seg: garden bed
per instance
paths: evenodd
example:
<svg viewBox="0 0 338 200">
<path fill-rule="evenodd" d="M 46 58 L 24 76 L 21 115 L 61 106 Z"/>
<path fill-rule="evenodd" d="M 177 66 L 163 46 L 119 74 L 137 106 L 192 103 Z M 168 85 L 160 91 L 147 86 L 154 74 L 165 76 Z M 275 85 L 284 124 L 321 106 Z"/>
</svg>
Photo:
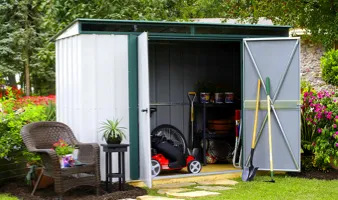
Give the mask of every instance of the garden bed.
<svg viewBox="0 0 338 200">
<path fill-rule="evenodd" d="M 96 189 L 92 187 L 85 186 L 76 188 L 66 192 L 63 199 L 66 200 L 94 200 L 92 199 L 101 200 L 113 200 L 131 198 L 136 198 L 137 196 L 141 196 L 147 194 L 147 192 L 145 189 L 136 187 L 126 184 L 123 191 L 118 191 L 118 183 L 114 183 L 113 186 L 112 193 L 105 192 L 105 188 L 104 183 L 102 183 L 101 186 L 100 194 L 97 198 L 96 193 Z M 17 180 L 19 181 L 14 181 L 6 184 L 0 187 L 0 193 L 7 193 L 17 197 L 22 198 L 26 200 L 54 200 L 57 196 L 55 192 L 53 186 L 43 189 L 37 190 L 34 196 L 30 195 L 32 189 L 28 186 L 21 180 Z"/>
<path fill-rule="evenodd" d="M 338 170 L 330 170 L 329 172 L 325 172 L 317 170 L 313 170 L 309 171 L 297 172 L 293 172 L 287 173 L 291 176 L 294 177 L 310 179 L 328 180 L 338 180 Z"/>
</svg>

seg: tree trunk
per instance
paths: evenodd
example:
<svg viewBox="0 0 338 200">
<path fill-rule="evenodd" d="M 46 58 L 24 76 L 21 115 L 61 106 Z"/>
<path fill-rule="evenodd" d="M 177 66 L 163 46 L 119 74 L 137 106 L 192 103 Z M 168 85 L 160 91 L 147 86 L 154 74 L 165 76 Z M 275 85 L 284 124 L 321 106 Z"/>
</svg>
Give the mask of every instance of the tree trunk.
<svg viewBox="0 0 338 200">
<path fill-rule="evenodd" d="M 16 78 L 15 80 L 15 75 L 13 74 L 8 74 L 7 76 L 9 81 L 9 85 L 12 87 L 16 87 L 17 85 Z"/>
<path fill-rule="evenodd" d="M 29 59 L 29 55 L 27 52 L 27 57 L 25 63 L 25 78 L 26 92 L 26 96 L 30 96 L 30 66 Z"/>
</svg>

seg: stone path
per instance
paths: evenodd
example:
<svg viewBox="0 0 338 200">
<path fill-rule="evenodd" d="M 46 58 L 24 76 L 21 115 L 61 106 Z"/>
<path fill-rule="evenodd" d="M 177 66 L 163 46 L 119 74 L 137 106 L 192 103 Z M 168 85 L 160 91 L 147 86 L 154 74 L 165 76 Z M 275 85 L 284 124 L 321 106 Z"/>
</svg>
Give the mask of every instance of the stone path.
<svg viewBox="0 0 338 200">
<path fill-rule="evenodd" d="M 223 186 L 226 185 L 235 185 L 239 182 L 235 181 L 226 179 L 220 179 L 222 180 L 200 181 L 196 183 L 199 185 L 193 188 L 198 190 L 194 191 L 189 191 L 194 189 L 186 188 L 185 187 L 193 186 L 197 184 L 192 182 L 182 183 L 176 183 L 156 185 L 155 184 L 154 189 L 160 189 L 156 192 L 162 195 L 166 195 L 169 197 L 158 196 L 152 196 L 146 195 L 137 197 L 137 200 L 184 200 L 184 198 L 194 198 L 208 196 L 213 196 L 220 195 L 220 193 L 214 191 L 222 191 L 234 189 L 235 188 L 227 187 Z"/>
<path fill-rule="evenodd" d="M 163 194 L 162 195 L 169 193 L 173 193 L 186 192 L 191 190 L 192 189 L 184 188 L 176 188 L 172 189 L 160 189 L 156 192 L 159 194 Z"/>
<path fill-rule="evenodd" d="M 191 191 L 191 192 L 175 193 L 167 193 L 168 196 L 175 197 L 192 198 L 208 196 L 215 196 L 221 194 L 217 192 L 201 191 Z"/>
<path fill-rule="evenodd" d="M 141 196 L 137 197 L 137 200 L 185 200 L 181 198 L 179 199 L 175 198 L 171 198 L 158 196 L 154 196 L 144 195 L 145 196 Z"/>
<path fill-rule="evenodd" d="M 188 182 L 184 183 L 180 183 L 164 184 L 156 185 L 155 184 L 154 189 L 160 189 L 175 188 L 179 188 L 188 187 L 194 185 L 196 185 L 196 183 Z"/>
<path fill-rule="evenodd" d="M 235 188 L 220 186 L 198 186 L 194 188 L 197 189 L 205 190 L 209 191 L 223 191 L 233 189 Z"/>
<path fill-rule="evenodd" d="M 206 181 L 201 181 L 197 183 L 200 185 L 235 185 L 239 182 L 235 181 L 226 179 L 222 180 L 218 180 Z"/>
</svg>

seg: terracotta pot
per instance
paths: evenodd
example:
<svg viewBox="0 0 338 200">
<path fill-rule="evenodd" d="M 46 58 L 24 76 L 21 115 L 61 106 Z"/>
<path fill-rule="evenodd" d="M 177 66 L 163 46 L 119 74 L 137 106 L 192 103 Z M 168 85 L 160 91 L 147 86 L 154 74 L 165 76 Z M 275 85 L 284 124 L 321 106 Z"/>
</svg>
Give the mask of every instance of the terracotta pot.
<svg viewBox="0 0 338 200">
<path fill-rule="evenodd" d="M 46 188 L 52 185 L 53 185 L 54 181 L 54 179 L 53 178 L 48 176 L 42 175 L 39 185 L 38 184 L 37 189 L 41 189 Z M 36 179 L 34 180 L 32 180 L 32 187 L 36 187 L 35 186 L 37 183 L 38 177 L 40 176 L 42 169 L 43 168 L 37 168 L 35 172 L 36 174 Z"/>
</svg>

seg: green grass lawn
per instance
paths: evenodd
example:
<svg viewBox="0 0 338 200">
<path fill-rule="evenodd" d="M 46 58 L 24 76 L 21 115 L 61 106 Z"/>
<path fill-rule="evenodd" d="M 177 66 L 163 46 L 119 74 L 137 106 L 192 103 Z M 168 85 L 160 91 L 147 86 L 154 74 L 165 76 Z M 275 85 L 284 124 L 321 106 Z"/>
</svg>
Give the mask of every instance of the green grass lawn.
<svg viewBox="0 0 338 200">
<path fill-rule="evenodd" d="M 196 198 L 200 200 L 205 199 L 211 200 L 212 199 L 219 200 L 223 199 L 248 200 L 260 200 L 264 199 L 269 200 L 303 200 L 338 199 L 338 180 L 331 181 L 317 180 L 313 180 L 298 178 L 290 177 L 281 175 L 275 177 L 275 183 L 268 183 L 263 181 L 270 180 L 270 176 L 256 176 L 254 181 L 250 182 L 244 182 L 239 179 L 233 179 L 239 182 L 237 185 L 233 186 L 234 190 L 220 191 L 221 195 L 209 197 Z M 158 195 L 155 189 L 148 189 L 149 195 Z"/>
<path fill-rule="evenodd" d="M 7 194 L 0 194 L 0 200 L 18 200 L 18 198 L 11 196 Z"/>
</svg>

